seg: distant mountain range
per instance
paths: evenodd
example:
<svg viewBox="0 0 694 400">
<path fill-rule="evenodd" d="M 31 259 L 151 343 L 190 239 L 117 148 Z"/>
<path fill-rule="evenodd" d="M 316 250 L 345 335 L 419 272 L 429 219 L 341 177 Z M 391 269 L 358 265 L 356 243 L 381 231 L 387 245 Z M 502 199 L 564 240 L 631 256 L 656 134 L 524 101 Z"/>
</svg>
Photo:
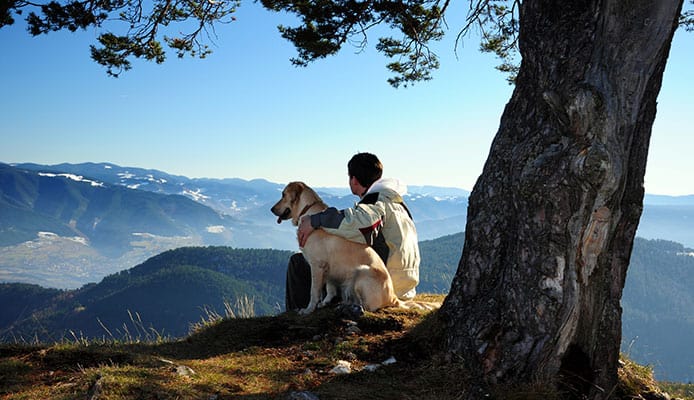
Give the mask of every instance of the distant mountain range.
<svg viewBox="0 0 694 400">
<path fill-rule="evenodd" d="M 108 163 L 63 164 L 56 165 L 20 164 L 0 164 L 0 281 L 32 283 L 54 288 L 76 288 L 88 282 L 96 282 L 107 275 L 130 267 L 166 250 L 184 246 L 221 245 L 239 248 L 264 248 L 297 251 L 294 229 L 290 224 L 278 224 L 269 211 L 285 185 L 264 180 L 220 179 L 192 179 L 155 170 L 120 166 Z M 461 232 L 465 229 L 468 190 L 427 186 L 410 186 L 405 199 L 417 225 L 420 240 L 427 240 Z M 672 240 L 694 248 L 694 230 L 690 228 L 694 215 L 694 196 L 647 196 L 637 236 L 646 238 Z M 316 188 L 327 204 L 340 208 L 350 207 L 357 199 L 345 188 Z M 296 177 L 311 185 L 310 177 Z"/>
<path fill-rule="evenodd" d="M 267 206 L 277 201 L 285 183 L 273 183 L 263 179 L 247 180 L 236 178 L 221 179 L 193 178 L 171 175 L 161 171 L 121 166 L 106 163 L 62 164 L 49 166 L 27 163 L 13 165 L 14 168 L 66 177 L 96 185 L 107 185 L 122 186 L 132 189 L 170 195 L 182 195 L 224 214 L 245 219 L 258 219 L 255 224 L 274 223 L 275 219 L 270 216 Z M 443 216 L 448 217 L 460 214 L 460 208 L 464 209 L 469 192 L 464 189 L 429 186 L 409 186 L 408 203 L 412 203 L 412 212 L 421 211 L 421 220 L 436 220 Z M 328 204 L 340 208 L 348 207 L 357 200 L 346 188 L 330 188 L 314 187 Z M 297 180 L 302 180 L 311 186 L 310 177 L 297 177 Z M 464 200 L 461 207 L 460 199 Z"/>
</svg>

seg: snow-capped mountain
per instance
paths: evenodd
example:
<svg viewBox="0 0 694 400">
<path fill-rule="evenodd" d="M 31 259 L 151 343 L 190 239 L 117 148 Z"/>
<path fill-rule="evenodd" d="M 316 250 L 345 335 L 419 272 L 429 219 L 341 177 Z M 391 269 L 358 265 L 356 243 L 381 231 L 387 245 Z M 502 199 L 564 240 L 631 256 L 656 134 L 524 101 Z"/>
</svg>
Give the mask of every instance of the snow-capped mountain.
<svg viewBox="0 0 694 400">
<path fill-rule="evenodd" d="M 34 171 L 44 175 L 68 176 L 97 184 L 106 184 L 122 186 L 130 189 L 146 191 L 162 194 L 182 195 L 211 208 L 225 215 L 231 216 L 247 224 L 263 226 L 276 225 L 276 220 L 269 212 L 269 208 L 279 197 L 284 184 L 271 182 L 262 179 L 246 180 L 235 178 L 223 179 L 191 178 L 173 175 L 157 170 L 118 166 L 110 163 L 86 163 L 80 164 L 39 165 L 35 164 L 15 164 L 14 167 Z M 420 239 L 424 240 L 460 232 L 464 229 L 468 191 L 462 189 L 428 186 L 409 186 L 405 200 L 417 223 Z M 320 188 L 314 188 L 329 205 L 341 208 L 350 207 L 357 199 L 345 188 Z M 287 246 L 283 240 L 271 243 L 274 248 L 285 249 L 296 249 L 294 242 Z"/>
<path fill-rule="evenodd" d="M 157 170 L 119 166 L 111 163 L 94 163 L 49 165 L 30 164 L 13 164 L 17 168 L 36 171 L 45 174 L 62 174 L 108 184 L 122 186 L 135 190 L 140 190 L 162 194 L 173 194 L 182 195 L 226 214 L 231 215 L 256 207 L 270 200 L 268 196 L 280 185 L 261 180 L 246 181 L 241 179 L 193 179 L 182 176 L 173 175 Z"/>
</svg>

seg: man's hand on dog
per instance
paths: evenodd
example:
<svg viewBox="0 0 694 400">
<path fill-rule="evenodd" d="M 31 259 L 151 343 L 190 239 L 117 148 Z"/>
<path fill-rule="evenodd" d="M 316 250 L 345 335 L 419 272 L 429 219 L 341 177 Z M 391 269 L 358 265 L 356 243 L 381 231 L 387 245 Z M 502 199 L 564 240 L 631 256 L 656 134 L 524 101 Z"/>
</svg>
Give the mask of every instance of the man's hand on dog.
<svg viewBox="0 0 694 400">
<path fill-rule="evenodd" d="M 299 247 L 304 247 L 306 241 L 309 236 L 315 229 L 312 227 L 309 215 L 303 215 L 300 219 L 298 226 L 297 235 L 299 243 Z"/>
</svg>

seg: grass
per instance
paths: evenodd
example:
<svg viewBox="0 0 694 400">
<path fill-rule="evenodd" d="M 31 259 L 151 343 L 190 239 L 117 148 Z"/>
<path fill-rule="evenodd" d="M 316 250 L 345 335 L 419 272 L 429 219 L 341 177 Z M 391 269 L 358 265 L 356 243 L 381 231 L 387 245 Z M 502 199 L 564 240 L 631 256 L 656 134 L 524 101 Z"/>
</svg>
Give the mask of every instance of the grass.
<svg viewBox="0 0 694 400">
<path fill-rule="evenodd" d="M 206 306 L 203 309 L 204 315 L 202 316 L 200 321 L 191 324 L 190 331 L 194 333 L 202 331 L 226 319 L 249 318 L 253 317 L 255 305 L 253 299 L 246 296 L 243 296 L 236 299 L 235 305 L 232 305 L 229 300 L 223 300 L 224 308 L 223 314 L 221 314 L 214 309 Z"/>
<path fill-rule="evenodd" d="M 694 399 L 694 384 L 690 383 L 689 384 L 668 382 L 660 382 L 659 384 L 661 388 L 673 396 L 680 398 L 689 400 Z"/>
<path fill-rule="evenodd" d="M 461 363 L 429 356 L 440 331 L 435 315 L 413 310 L 383 310 L 356 318 L 357 332 L 352 322 L 333 309 L 322 309 L 304 318 L 291 313 L 270 317 L 218 319 L 202 325 L 186 338 L 174 341 L 140 342 L 84 342 L 50 345 L 0 345 L 0 399 L 86 399 L 90 400 L 153 399 L 285 399 L 289 393 L 309 391 L 322 399 L 460 399 L 472 385 Z M 621 370 L 633 371 L 619 378 L 636 393 L 654 383 L 649 370 L 627 361 Z M 552 393 L 540 385 L 511 389 L 515 399 L 552 399 Z M 330 372 L 340 359 L 350 362 L 353 373 L 346 375 Z M 395 362 L 385 366 L 383 362 L 393 357 Z M 377 365 L 372 373 L 367 370 Z"/>
<path fill-rule="evenodd" d="M 652 367 L 640 365 L 631 360 L 626 356 L 623 353 L 620 360 L 621 367 L 618 372 L 619 376 L 619 396 L 630 399 L 638 399 L 664 391 L 675 398 L 689 400 L 694 400 L 694 384 L 689 384 L 661 382 L 657 382 L 654 378 Z"/>
</svg>

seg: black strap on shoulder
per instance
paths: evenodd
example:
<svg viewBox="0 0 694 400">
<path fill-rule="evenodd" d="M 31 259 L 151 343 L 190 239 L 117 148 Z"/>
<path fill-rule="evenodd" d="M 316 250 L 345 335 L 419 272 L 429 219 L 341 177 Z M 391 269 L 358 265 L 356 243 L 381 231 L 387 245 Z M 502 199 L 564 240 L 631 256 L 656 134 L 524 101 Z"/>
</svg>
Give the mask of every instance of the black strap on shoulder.
<svg viewBox="0 0 694 400">
<path fill-rule="evenodd" d="M 399 204 L 404 208 L 408 215 L 411 220 L 413 221 L 413 219 L 412 215 L 410 211 L 404 202 L 404 201 L 402 202 L 398 202 L 398 204 Z"/>
<path fill-rule="evenodd" d="M 378 199 L 379 193 L 377 192 L 373 192 L 364 196 L 358 203 L 359 204 L 375 204 Z M 401 205 L 405 210 L 411 220 L 414 220 L 410 211 L 404 202 L 404 201 L 400 202 L 394 202 L 397 204 Z"/>
<path fill-rule="evenodd" d="M 369 235 L 362 231 L 366 241 L 376 252 L 385 264 L 386 263 L 389 255 L 389 247 L 388 247 L 380 225 L 379 225 L 375 231 L 371 230 Z M 379 192 L 376 192 L 365 195 L 357 204 L 375 204 L 378 199 Z"/>
<path fill-rule="evenodd" d="M 357 203 L 360 204 L 375 204 L 378 199 L 379 192 L 374 192 L 366 195 Z"/>
</svg>

